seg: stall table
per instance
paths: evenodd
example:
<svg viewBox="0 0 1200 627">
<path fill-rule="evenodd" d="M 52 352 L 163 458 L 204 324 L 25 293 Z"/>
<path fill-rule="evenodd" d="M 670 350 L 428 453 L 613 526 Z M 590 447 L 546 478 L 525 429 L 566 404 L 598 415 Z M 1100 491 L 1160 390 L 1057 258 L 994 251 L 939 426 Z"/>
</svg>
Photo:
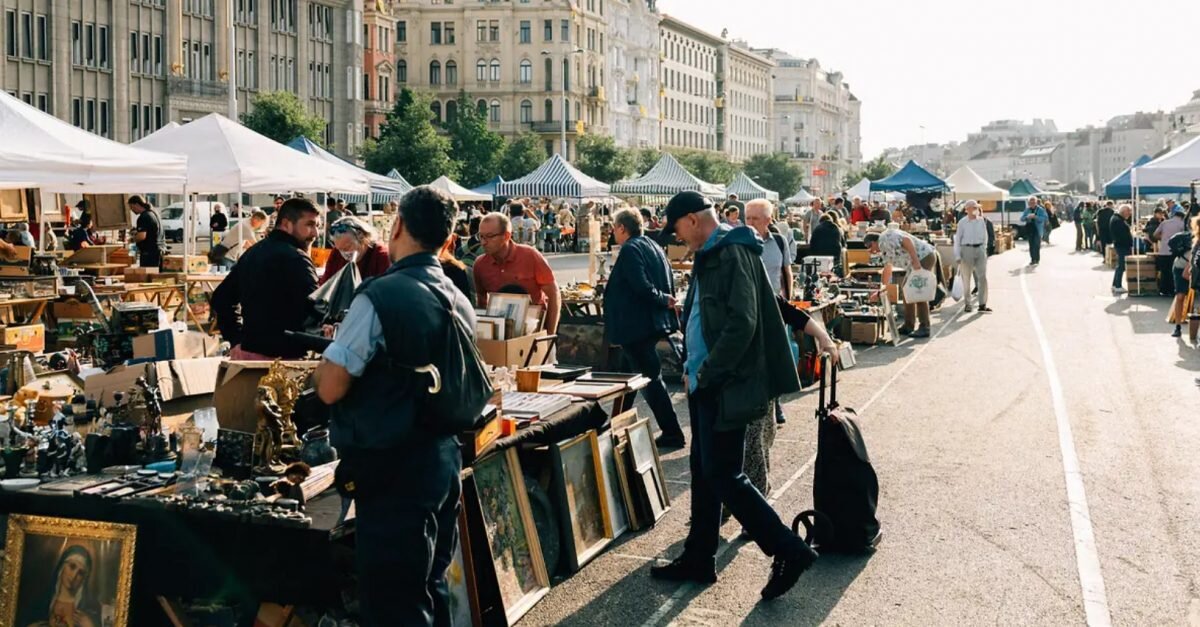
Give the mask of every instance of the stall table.
<svg viewBox="0 0 1200 627">
<path fill-rule="evenodd" d="M 40 297 L 38 298 L 25 298 L 0 300 L 0 322 L 9 325 L 17 325 L 34 323 L 42 319 L 48 303 L 56 299 L 56 297 Z"/>
<path fill-rule="evenodd" d="M 208 274 L 188 274 L 183 279 L 183 303 L 186 319 L 191 321 L 198 329 L 206 332 L 210 335 L 217 335 L 218 331 L 216 327 L 216 317 L 210 314 L 207 321 L 201 321 L 200 317 L 192 306 L 192 299 L 201 296 L 210 302 L 213 293 L 218 285 L 225 279 L 227 273 Z"/>
</svg>

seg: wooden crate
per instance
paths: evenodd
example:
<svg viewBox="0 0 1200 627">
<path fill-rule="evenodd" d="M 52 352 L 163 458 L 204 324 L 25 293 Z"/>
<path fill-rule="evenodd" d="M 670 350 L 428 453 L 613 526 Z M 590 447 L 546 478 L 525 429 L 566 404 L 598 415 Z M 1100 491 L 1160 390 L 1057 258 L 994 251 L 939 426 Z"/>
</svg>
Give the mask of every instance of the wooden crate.
<svg viewBox="0 0 1200 627">
<path fill-rule="evenodd" d="M 1105 247 L 1104 263 L 1109 268 L 1115 268 L 1116 264 L 1116 253 L 1113 245 L 1110 244 Z"/>
<path fill-rule="evenodd" d="M 851 322 L 851 328 L 850 341 L 854 344 L 860 344 L 875 345 L 879 340 L 879 324 L 872 322 Z"/>
</svg>

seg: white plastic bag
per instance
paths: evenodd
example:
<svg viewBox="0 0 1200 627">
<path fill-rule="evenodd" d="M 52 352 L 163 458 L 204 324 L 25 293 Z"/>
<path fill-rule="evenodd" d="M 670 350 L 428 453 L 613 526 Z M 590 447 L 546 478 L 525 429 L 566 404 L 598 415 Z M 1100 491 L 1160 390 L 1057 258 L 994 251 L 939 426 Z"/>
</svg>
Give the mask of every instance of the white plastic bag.
<svg viewBox="0 0 1200 627">
<path fill-rule="evenodd" d="M 951 291 L 951 297 L 956 301 L 961 301 L 964 297 L 964 289 L 963 280 L 960 274 L 956 274 L 953 280 Z"/>
<path fill-rule="evenodd" d="M 935 299 L 937 286 L 935 276 L 932 271 L 921 269 L 911 272 L 903 287 L 905 303 L 912 304 L 931 301 Z"/>
</svg>

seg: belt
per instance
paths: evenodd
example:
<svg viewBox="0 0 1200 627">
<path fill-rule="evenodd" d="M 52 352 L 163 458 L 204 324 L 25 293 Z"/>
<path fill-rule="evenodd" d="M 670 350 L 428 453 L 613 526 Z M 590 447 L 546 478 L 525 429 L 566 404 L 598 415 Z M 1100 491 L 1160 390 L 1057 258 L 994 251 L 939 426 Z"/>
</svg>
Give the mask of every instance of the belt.
<svg viewBox="0 0 1200 627">
<path fill-rule="evenodd" d="M 985 244 L 961 244 L 961 246 L 970 247 L 981 247 Z"/>
</svg>

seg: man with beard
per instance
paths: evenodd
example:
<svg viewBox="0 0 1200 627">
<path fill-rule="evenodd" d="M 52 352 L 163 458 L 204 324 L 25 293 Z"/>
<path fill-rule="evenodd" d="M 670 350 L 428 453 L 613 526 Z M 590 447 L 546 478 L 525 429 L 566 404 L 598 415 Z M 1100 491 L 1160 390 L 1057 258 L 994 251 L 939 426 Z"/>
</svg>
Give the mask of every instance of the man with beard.
<svg viewBox="0 0 1200 627">
<path fill-rule="evenodd" d="M 284 202 L 276 214 L 275 228 L 268 236 L 241 255 L 239 261 L 213 294 L 212 308 L 222 335 L 233 347 L 231 357 L 236 360 L 298 359 L 304 356 L 306 350 L 297 340 L 286 338 L 285 331 L 303 331 L 312 309 L 308 296 L 318 287 L 318 279 L 313 262 L 308 252 L 319 231 L 319 211 L 309 199 L 293 198 Z M 236 308 L 239 304 L 242 310 L 239 318 Z"/>
</svg>

